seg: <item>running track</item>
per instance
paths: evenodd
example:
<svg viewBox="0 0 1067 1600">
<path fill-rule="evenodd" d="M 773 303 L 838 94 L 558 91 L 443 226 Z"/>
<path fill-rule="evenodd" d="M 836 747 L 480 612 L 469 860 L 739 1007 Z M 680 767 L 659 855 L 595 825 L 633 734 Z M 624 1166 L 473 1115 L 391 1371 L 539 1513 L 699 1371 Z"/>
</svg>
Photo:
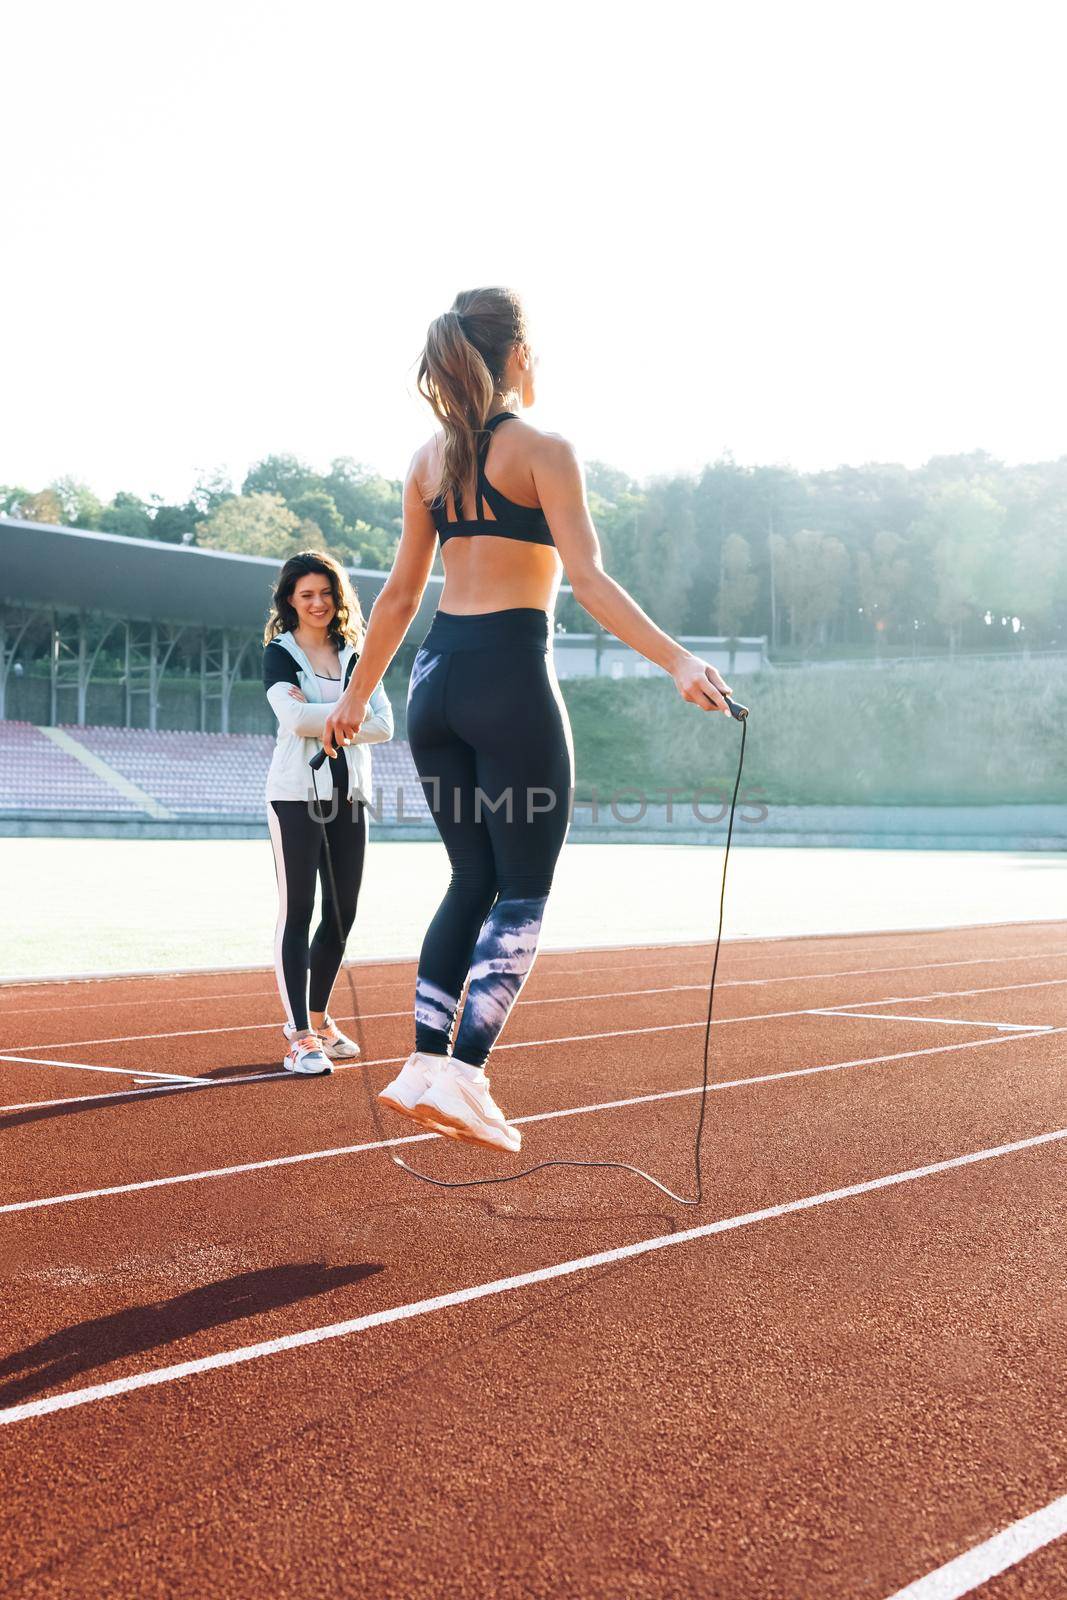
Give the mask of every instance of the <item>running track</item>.
<svg viewBox="0 0 1067 1600">
<path fill-rule="evenodd" d="M 242 971 L 2 988 L 0 1235 L 6 1292 L 0 1353 L 1 1595 L 36 1596 L 698 1597 L 702 1600 L 936 1600 L 973 1592 L 984 1600 L 1067 1595 L 1065 1184 L 1067 1157 L 1067 923 L 729 944 L 719 965 L 704 1207 L 685 1211 L 622 1173 L 547 1172 L 517 1186 L 449 1194 L 415 1184 L 375 1144 L 358 1070 L 311 1082 L 282 1078 L 272 974 Z M 707 945 L 541 954 L 494 1059 L 494 1091 L 524 1126 L 524 1162 L 553 1154 L 628 1159 L 688 1189 L 710 956 Z M 409 1049 L 410 962 L 357 968 L 370 1081 L 380 1087 Z M 416 1134 L 402 1154 L 440 1177 L 506 1171 L 508 1160 Z"/>
</svg>

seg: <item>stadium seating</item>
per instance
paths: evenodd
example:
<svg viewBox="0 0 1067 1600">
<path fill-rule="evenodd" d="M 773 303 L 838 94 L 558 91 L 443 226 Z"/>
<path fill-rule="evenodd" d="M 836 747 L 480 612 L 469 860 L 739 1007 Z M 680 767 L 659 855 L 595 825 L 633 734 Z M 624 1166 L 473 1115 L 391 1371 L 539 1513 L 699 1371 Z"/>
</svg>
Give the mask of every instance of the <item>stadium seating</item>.
<svg viewBox="0 0 1067 1600">
<path fill-rule="evenodd" d="M 0 722 L 0 812 L 24 814 L 49 813 L 139 816 L 142 811 L 137 804 L 87 768 L 28 722 Z"/>
<path fill-rule="evenodd" d="M 61 731 L 175 817 L 226 820 L 262 819 L 264 787 L 274 741 L 271 737 L 68 725 Z M 41 812 L 144 817 L 143 806 L 63 750 L 30 723 L 0 722 L 0 812 L 28 816 Z M 378 820 L 430 824 L 431 820 L 407 744 L 399 740 L 373 747 L 373 814 Z"/>
</svg>

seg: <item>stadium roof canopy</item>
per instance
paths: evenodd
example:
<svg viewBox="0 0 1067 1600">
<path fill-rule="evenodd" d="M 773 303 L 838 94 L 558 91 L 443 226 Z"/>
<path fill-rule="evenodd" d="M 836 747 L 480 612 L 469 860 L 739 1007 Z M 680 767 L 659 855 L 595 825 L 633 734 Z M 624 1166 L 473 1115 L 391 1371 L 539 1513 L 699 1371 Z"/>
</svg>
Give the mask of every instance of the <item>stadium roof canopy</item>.
<svg viewBox="0 0 1067 1600">
<path fill-rule="evenodd" d="M 281 559 L 256 557 L 52 525 L 0 516 L 0 594 L 5 602 L 76 610 L 135 621 L 193 624 L 210 628 L 261 629 L 266 619 L 273 585 L 282 564 Z M 388 575 L 381 571 L 348 568 L 366 615 Z M 432 574 L 419 613 L 427 623 L 438 602 L 443 577 Z"/>
</svg>

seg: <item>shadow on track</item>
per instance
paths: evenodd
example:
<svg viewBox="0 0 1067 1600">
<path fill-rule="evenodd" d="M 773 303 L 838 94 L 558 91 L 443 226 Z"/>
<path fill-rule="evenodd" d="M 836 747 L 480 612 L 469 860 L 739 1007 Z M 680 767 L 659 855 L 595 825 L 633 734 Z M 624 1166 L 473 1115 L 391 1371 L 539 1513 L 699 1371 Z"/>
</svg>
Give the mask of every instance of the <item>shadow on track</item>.
<svg viewBox="0 0 1067 1600">
<path fill-rule="evenodd" d="M 96 1368 L 127 1357 L 139 1355 L 209 1329 L 274 1310 L 357 1283 L 384 1270 L 381 1262 L 332 1267 L 316 1261 L 255 1270 L 202 1286 L 158 1303 L 136 1306 L 61 1329 L 24 1350 L 0 1359 L 0 1389 L 0 1405 L 16 1404 L 64 1384 Z"/>
<path fill-rule="evenodd" d="M 173 1088 L 147 1087 L 131 1088 L 128 1093 L 102 1091 L 100 1095 L 85 1095 L 56 1104 L 27 1105 L 19 1110 L 0 1114 L 0 1133 L 21 1126 L 75 1114 L 167 1099 L 189 1092 L 194 1088 L 202 1090 L 211 1085 L 227 1086 L 229 1078 L 238 1078 L 242 1075 L 270 1072 L 274 1062 L 204 1073 L 204 1077 L 210 1080 L 209 1084 L 185 1086 L 177 1083 Z M 278 1070 L 276 1078 L 250 1077 L 250 1085 L 272 1081 L 319 1082 L 315 1079 L 298 1080 Z"/>
</svg>

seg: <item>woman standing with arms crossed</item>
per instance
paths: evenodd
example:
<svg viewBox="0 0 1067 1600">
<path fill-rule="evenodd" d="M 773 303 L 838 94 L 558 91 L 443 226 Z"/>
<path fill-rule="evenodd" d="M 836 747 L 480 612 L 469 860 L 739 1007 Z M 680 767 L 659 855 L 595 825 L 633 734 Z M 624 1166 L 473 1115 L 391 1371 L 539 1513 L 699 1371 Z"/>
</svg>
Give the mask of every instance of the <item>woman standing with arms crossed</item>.
<svg viewBox="0 0 1067 1600">
<path fill-rule="evenodd" d="M 317 753 L 328 715 L 356 666 L 364 624 L 360 604 L 343 568 L 334 558 L 320 551 L 303 551 L 288 558 L 279 574 L 264 635 L 263 678 L 267 698 L 279 725 L 266 786 L 267 811 L 279 896 L 275 959 L 279 992 L 288 1019 L 282 1028 L 289 1046 L 282 1067 L 293 1074 L 315 1076 L 332 1073 L 332 1061 L 353 1059 L 360 1051 L 328 1014 L 329 998 L 343 959 L 344 944 L 354 921 L 363 873 L 368 832 L 366 807 L 371 797 L 371 744 L 392 738 L 393 713 L 382 686 L 375 687 L 355 743 L 332 759 L 324 771 L 312 772 L 308 761 Z M 329 840 L 338 900 L 335 908 L 324 855 L 323 828 Z M 322 917 L 314 936 L 310 937 L 317 878 L 322 884 Z"/>
<path fill-rule="evenodd" d="M 517 1153 L 522 1137 L 493 1100 L 484 1067 L 536 956 L 544 907 L 568 826 L 573 777 L 572 737 L 552 658 L 553 610 L 564 568 L 579 604 L 616 637 L 671 674 L 682 698 L 707 711 L 730 713 L 720 691 L 731 692 L 715 669 L 663 632 L 605 570 L 586 499 L 582 469 L 569 441 L 529 426 L 514 407 L 534 404 L 536 364 L 520 299 L 506 288 L 464 290 L 429 329 L 417 382 L 442 427 L 413 456 L 404 484 L 402 536 L 390 574 L 371 611 L 361 656 L 345 692 L 325 720 L 323 743 L 328 753 L 362 727 L 372 695 L 419 608 L 440 537 L 445 578 L 439 608 L 414 660 L 408 696 L 408 736 L 415 764 L 452 866 L 451 883 L 422 943 L 415 994 L 415 1050 L 379 1098 L 400 1113 L 442 1133 Z M 457 1033 L 455 1019 L 465 982 L 468 992 Z"/>
</svg>

